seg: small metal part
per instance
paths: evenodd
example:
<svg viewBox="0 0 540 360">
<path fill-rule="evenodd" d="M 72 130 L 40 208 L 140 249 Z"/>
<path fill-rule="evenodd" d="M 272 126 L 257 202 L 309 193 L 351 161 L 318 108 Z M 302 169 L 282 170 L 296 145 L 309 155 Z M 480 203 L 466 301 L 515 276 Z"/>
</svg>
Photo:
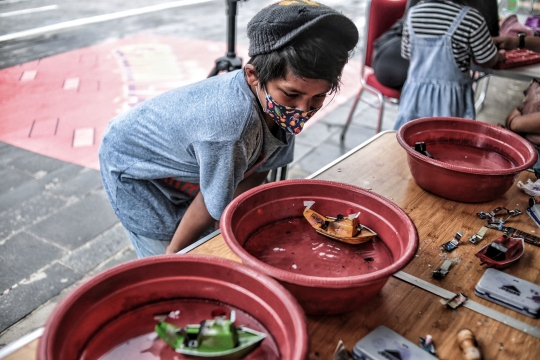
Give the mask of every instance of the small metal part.
<svg viewBox="0 0 540 360">
<path fill-rule="evenodd" d="M 414 148 L 417 151 L 426 156 L 430 158 L 433 158 L 433 156 L 427 151 L 425 142 L 416 142 Z"/>
<path fill-rule="evenodd" d="M 453 251 L 454 249 L 458 247 L 460 241 L 462 236 L 463 236 L 463 233 L 460 229 L 456 234 L 453 239 L 441 245 L 442 248 L 449 252 Z"/>
<path fill-rule="evenodd" d="M 478 232 L 470 237 L 469 240 L 471 243 L 476 244 L 480 242 L 482 240 L 486 233 L 489 227 L 483 226 Z"/>
<path fill-rule="evenodd" d="M 332 360 L 347 360 L 352 359 L 352 358 L 349 352 L 345 347 L 342 340 L 340 340 L 334 352 Z"/>
<path fill-rule="evenodd" d="M 437 356 L 437 351 L 435 348 L 431 335 L 427 334 L 425 338 L 420 337 L 419 340 L 421 348 L 433 355 Z"/>
<path fill-rule="evenodd" d="M 437 279 L 441 279 L 445 277 L 448 273 L 450 268 L 453 263 L 452 260 L 446 259 L 441 266 L 434 271 L 433 272 L 433 278 Z"/>
<path fill-rule="evenodd" d="M 455 309 L 460 306 L 468 300 L 468 298 L 464 293 L 460 293 L 458 294 L 454 294 L 456 295 L 451 298 L 447 299 L 441 299 L 440 301 L 444 306 L 449 307 Z"/>
<path fill-rule="evenodd" d="M 497 207 L 489 213 L 485 213 L 483 210 L 477 213 L 477 216 L 481 219 L 487 219 L 488 227 L 494 228 L 489 225 L 495 225 L 499 226 L 501 224 L 505 223 L 509 218 L 517 216 L 523 213 L 518 209 L 510 210 L 504 207 Z M 502 211 L 507 215 L 502 217 L 498 218 L 495 216 Z"/>
<path fill-rule="evenodd" d="M 511 227 L 504 227 L 500 230 L 506 235 L 510 237 L 517 238 L 523 238 L 525 242 L 536 246 L 540 246 L 540 237 L 539 237 Z"/>
</svg>

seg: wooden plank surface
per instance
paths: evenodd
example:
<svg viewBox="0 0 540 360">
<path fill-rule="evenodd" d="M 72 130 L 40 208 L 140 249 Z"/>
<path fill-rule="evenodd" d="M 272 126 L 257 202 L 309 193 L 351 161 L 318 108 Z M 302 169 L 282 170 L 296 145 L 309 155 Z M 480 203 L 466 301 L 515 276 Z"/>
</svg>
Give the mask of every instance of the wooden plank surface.
<svg viewBox="0 0 540 360">
<path fill-rule="evenodd" d="M 474 295 L 474 287 L 486 269 L 474 255 L 482 246 L 500 236 L 500 232 L 490 229 L 480 244 L 474 245 L 466 240 L 486 223 L 475 215 L 481 210 L 488 212 L 501 205 L 510 209 L 519 208 L 524 214 L 508 221 L 507 225 L 529 232 L 540 234 L 540 230 L 525 213 L 529 197 L 515 185 L 503 196 L 489 203 L 473 204 L 460 203 L 440 198 L 425 191 L 417 186 L 409 171 L 405 152 L 397 142 L 395 133 L 387 133 L 357 152 L 316 177 L 316 179 L 332 180 L 367 188 L 393 201 L 409 215 L 417 227 L 420 244 L 417 255 L 403 271 L 456 293 L 464 292 L 470 299 L 534 326 L 540 326 L 540 320 L 531 318 L 482 299 Z M 325 332 L 332 335 L 332 344 L 342 339 L 349 350 L 357 341 L 378 325 L 386 325 L 415 343 L 428 333 L 432 335 L 441 359 L 460 359 L 460 354 L 455 335 L 460 328 L 469 327 L 477 336 L 485 359 L 536 359 L 540 353 L 540 340 L 465 308 L 450 310 L 443 307 L 436 296 L 392 277 L 373 304 L 351 314 L 335 317 L 310 318 L 310 330 L 313 349 L 320 352 L 326 359 L 330 354 L 331 346 L 320 346 Z M 540 283 L 540 248 L 526 244 L 525 254 L 521 260 L 504 271 L 536 284 Z M 459 229 L 464 232 L 463 241 L 459 247 L 451 253 L 441 252 L 440 245 L 450 240 Z M 432 272 L 441 265 L 446 257 L 457 262 L 443 280 L 432 279 Z M 534 175 L 526 171 L 519 175 L 519 180 L 534 179 Z"/>
<path fill-rule="evenodd" d="M 408 168 L 405 151 L 400 147 L 395 138 L 395 132 L 385 134 L 315 177 L 319 179 L 337 181 L 366 188 L 384 196 L 398 205 L 409 215 L 417 227 L 420 244 L 417 255 L 403 271 L 456 293 L 463 292 L 472 300 L 539 328 L 540 319 L 533 319 L 482 299 L 474 295 L 474 288 L 485 269 L 474 255 L 481 247 L 502 234 L 490 228 L 481 244 L 471 245 L 467 239 L 481 228 L 486 222 L 474 215 L 481 210 L 488 212 L 499 206 L 525 211 L 529 197 L 514 185 L 504 196 L 492 202 L 479 204 L 465 204 L 442 199 L 419 188 L 412 178 Z M 537 359 L 540 352 L 540 340 L 463 307 L 453 310 L 443 307 L 435 295 L 392 277 L 373 301 L 351 313 L 335 316 L 308 316 L 308 327 L 310 338 L 311 359 L 330 359 L 339 340 L 343 340 L 347 349 L 351 350 L 355 343 L 379 325 L 385 325 L 417 344 L 418 338 L 432 334 L 440 359 L 461 359 L 460 353 L 456 339 L 457 330 L 468 327 L 476 334 L 484 359 Z M 540 283 L 540 248 L 526 244 L 525 254 L 521 260 L 504 271 L 536 284 Z M 219 235 L 189 253 L 217 256 L 239 261 Z M 540 230 L 527 215 L 523 214 L 508 221 L 507 225 L 529 232 L 540 234 Z M 451 239 L 458 230 L 464 231 L 463 241 L 453 253 L 440 252 L 440 245 Z M 457 262 L 443 280 L 434 280 L 431 275 L 434 269 L 440 266 L 446 257 Z M 523 172 L 517 180 L 535 179 L 531 172 Z M 16 359 L 35 359 L 21 356 Z"/>
<path fill-rule="evenodd" d="M 484 245 L 501 235 L 498 231 L 490 229 L 480 244 L 474 245 L 466 240 L 486 223 L 475 215 L 481 210 L 488 212 L 499 206 L 525 211 L 529 197 L 514 185 L 504 196 L 492 202 L 479 204 L 466 204 L 443 199 L 427 192 L 417 186 L 409 171 L 405 152 L 396 141 L 396 134 L 392 132 L 383 135 L 363 148 L 315 177 L 319 179 L 337 181 L 366 188 L 384 196 L 398 205 L 409 215 L 417 227 L 420 243 L 417 255 L 403 271 L 455 293 L 464 292 L 470 299 L 534 326 L 540 326 L 540 320 L 531 318 L 485 300 L 474 295 L 474 288 L 485 270 L 474 254 Z M 415 343 L 427 334 L 432 334 L 441 359 L 457 359 L 461 357 L 456 338 L 457 331 L 465 327 L 470 328 L 476 335 L 485 359 L 537 359 L 540 352 L 540 340 L 465 308 L 450 310 L 441 305 L 439 297 L 395 278 L 391 278 L 380 293 L 371 303 L 352 313 L 336 316 L 308 316 L 312 359 L 330 359 L 338 341 L 342 339 L 347 349 L 351 350 L 357 341 L 379 325 L 385 325 Z M 504 271 L 533 283 L 540 283 L 540 248 L 526 244 L 525 254 L 521 260 Z M 223 257 L 239 261 L 224 243 L 220 235 L 191 252 Z M 540 235 L 540 230 L 527 215 L 523 214 L 508 221 L 506 225 Z M 459 229 L 464 232 L 463 241 L 457 249 L 450 253 L 440 251 L 440 245 L 450 240 Z M 432 279 L 432 272 L 447 258 L 457 262 L 443 280 Z M 534 174 L 524 171 L 519 177 L 520 181 L 534 180 Z"/>
</svg>

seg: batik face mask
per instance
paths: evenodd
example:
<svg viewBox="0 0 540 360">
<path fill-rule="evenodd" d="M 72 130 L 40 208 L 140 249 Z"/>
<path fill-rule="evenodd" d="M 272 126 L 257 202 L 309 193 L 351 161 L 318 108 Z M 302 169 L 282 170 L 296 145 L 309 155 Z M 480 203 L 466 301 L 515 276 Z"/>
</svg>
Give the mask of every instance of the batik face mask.
<svg viewBox="0 0 540 360">
<path fill-rule="evenodd" d="M 264 89 L 266 96 L 266 106 L 264 111 L 273 118 L 276 123 L 290 133 L 295 134 L 299 134 L 302 130 L 304 125 L 319 109 L 307 111 L 283 105 L 276 102 Z"/>
</svg>

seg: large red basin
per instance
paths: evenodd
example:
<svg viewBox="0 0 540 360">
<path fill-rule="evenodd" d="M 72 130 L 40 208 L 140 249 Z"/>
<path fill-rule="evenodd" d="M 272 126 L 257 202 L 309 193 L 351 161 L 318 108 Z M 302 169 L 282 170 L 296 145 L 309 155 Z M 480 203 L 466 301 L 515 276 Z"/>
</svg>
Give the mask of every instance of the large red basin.
<svg viewBox="0 0 540 360">
<path fill-rule="evenodd" d="M 529 142 L 520 136 L 506 129 L 483 122 L 468 119 L 444 117 L 417 119 L 405 124 L 398 130 L 397 140 L 407 153 L 407 159 L 412 176 L 420 187 L 438 196 L 455 201 L 475 203 L 491 201 L 500 197 L 511 187 L 520 172 L 533 166 L 537 160 L 537 152 Z M 427 151 L 435 158 L 432 159 L 413 149 L 416 142 L 425 142 Z"/>
<path fill-rule="evenodd" d="M 384 285 L 390 276 L 406 266 L 416 253 L 418 242 L 416 228 L 408 216 L 395 204 L 383 197 L 358 187 L 336 182 L 317 180 L 287 180 L 263 185 L 253 189 L 236 198 L 225 210 L 221 219 L 220 226 L 225 242 L 244 263 L 275 278 L 295 296 L 307 314 L 339 314 L 357 309 L 376 295 Z M 378 233 L 378 239 L 388 251 L 390 260 L 387 266 L 365 274 L 345 276 L 318 276 L 302 274 L 297 268 L 289 270 L 273 266 L 253 255 L 246 250 L 249 240 L 261 233 L 260 228 L 275 231 L 274 227 L 289 226 L 287 222 L 297 223 L 304 227 L 303 218 L 304 201 L 315 201 L 314 207 L 325 211 L 327 215 L 344 213 L 348 209 L 361 212 L 360 222 Z M 321 246 L 322 241 L 334 242 L 333 247 L 343 248 L 342 243 L 329 240 L 318 234 L 308 224 L 303 233 L 295 235 L 288 239 L 286 234 L 295 231 L 284 231 L 284 235 L 270 236 L 267 240 L 270 249 L 278 243 L 290 241 L 294 243 L 296 237 L 308 237 Z M 314 261 L 319 254 L 307 251 L 299 256 L 307 264 L 312 256 Z M 348 263 L 348 267 L 365 265 L 363 260 Z"/>
<path fill-rule="evenodd" d="M 133 261 L 119 265 L 96 275 L 68 294 L 57 306 L 47 321 L 44 333 L 39 342 L 38 360 L 64 360 L 101 358 L 104 353 L 130 340 L 148 333 L 141 325 L 149 318 L 153 320 L 153 316 L 149 311 L 165 313 L 176 310 L 167 307 L 176 301 L 214 302 L 246 312 L 244 319 L 252 317 L 267 330 L 272 340 L 277 346 L 280 359 L 306 359 L 308 352 L 308 336 L 304 313 L 292 295 L 274 280 L 240 263 L 215 257 L 196 255 L 163 255 Z M 164 358 L 184 358 L 177 353 Z M 139 358 L 124 354 L 123 358 Z M 267 337 L 256 351 L 260 351 Z M 150 333 L 153 327 L 150 323 Z M 171 349 L 165 349 L 173 354 Z"/>
</svg>

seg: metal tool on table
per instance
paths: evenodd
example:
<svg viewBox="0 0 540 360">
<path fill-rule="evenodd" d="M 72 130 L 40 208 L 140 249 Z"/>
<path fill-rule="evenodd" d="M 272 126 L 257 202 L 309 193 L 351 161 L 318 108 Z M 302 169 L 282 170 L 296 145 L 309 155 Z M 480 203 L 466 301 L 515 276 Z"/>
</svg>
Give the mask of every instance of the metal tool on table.
<svg viewBox="0 0 540 360">
<path fill-rule="evenodd" d="M 441 245 L 442 248 L 447 251 L 450 252 L 457 248 L 461 239 L 462 235 L 463 237 L 463 233 L 460 229 L 456 234 L 453 239 Z"/>
<path fill-rule="evenodd" d="M 433 278 L 437 279 L 441 279 L 445 277 L 448 273 L 450 268 L 453 263 L 453 261 L 449 259 L 446 259 L 441 266 L 434 271 L 433 272 Z"/>
<path fill-rule="evenodd" d="M 482 226 L 482 228 L 475 234 L 470 237 L 469 240 L 471 243 L 476 244 L 480 242 L 484 237 L 488 229 L 486 226 Z"/>
</svg>

